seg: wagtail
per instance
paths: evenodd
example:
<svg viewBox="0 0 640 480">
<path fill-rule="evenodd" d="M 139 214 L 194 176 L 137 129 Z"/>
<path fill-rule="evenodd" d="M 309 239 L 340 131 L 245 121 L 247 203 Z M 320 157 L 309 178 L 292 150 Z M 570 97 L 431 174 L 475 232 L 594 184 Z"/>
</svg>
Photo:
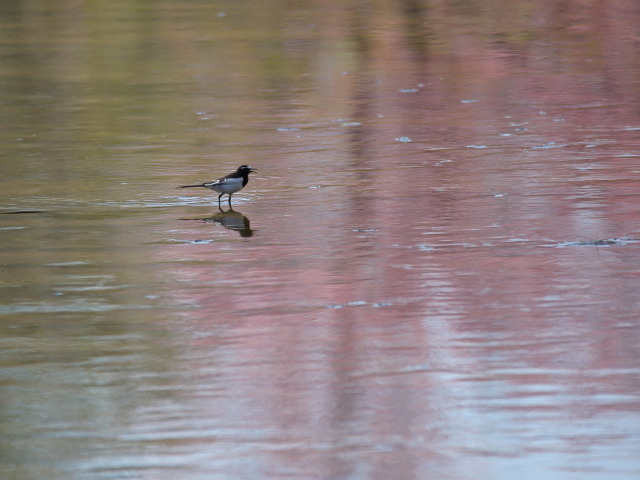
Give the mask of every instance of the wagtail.
<svg viewBox="0 0 640 480">
<path fill-rule="evenodd" d="M 231 198 L 232 194 L 238 192 L 247 185 L 249 179 L 248 175 L 253 171 L 258 171 L 246 165 L 241 165 L 236 171 L 217 180 L 198 184 L 181 186 L 180 188 L 202 187 L 207 188 L 219 193 L 218 200 L 220 208 L 221 197 L 225 194 L 228 194 L 228 202 L 230 208 L 231 206 Z"/>
</svg>

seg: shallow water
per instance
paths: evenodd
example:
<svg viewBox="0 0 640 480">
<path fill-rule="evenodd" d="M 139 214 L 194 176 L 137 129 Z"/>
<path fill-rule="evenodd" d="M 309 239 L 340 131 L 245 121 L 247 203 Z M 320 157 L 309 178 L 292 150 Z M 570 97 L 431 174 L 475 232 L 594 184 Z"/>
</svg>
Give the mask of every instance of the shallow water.
<svg viewBox="0 0 640 480">
<path fill-rule="evenodd" d="M 6 479 L 406 479 L 635 479 L 639 474 L 640 355 L 639 100 L 637 36 L 640 12 L 634 2 L 483 2 L 481 8 L 470 2 L 269 2 L 158 2 L 152 7 L 122 0 L 104 6 L 71 2 L 14 4 L 0 7 L 1 180 L 0 201 L 0 462 Z M 218 211 L 215 193 L 175 187 L 224 175 L 244 162 L 258 169 L 245 190 L 233 196 L 233 211 Z"/>
</svg>

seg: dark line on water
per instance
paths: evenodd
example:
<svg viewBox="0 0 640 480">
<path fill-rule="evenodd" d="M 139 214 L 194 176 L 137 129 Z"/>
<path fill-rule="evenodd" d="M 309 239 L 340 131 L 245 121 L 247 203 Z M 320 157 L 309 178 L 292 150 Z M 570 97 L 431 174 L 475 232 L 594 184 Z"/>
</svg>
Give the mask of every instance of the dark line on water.
<svg viewBox="0 0 640 480">
<path fill-rule="evenodd" d="M 0 214 L 30 214 L 41 213 L 45 213 L 48 211 L 42 210 L 20 210 L 18 211 L 12 211 L 0 212 Z"/>
</svg>

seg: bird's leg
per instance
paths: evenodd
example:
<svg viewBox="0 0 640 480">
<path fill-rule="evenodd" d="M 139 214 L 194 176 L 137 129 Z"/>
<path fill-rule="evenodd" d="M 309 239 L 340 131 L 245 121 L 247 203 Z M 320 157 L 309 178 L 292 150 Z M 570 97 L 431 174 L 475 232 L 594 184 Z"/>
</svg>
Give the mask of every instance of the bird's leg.
<svg viewBox="0 0 640 480">
<path fill-rule="evenodd" d="M 221 200 L 221 196 L 222 197 L 224 193 L 221 193 L 218 198 L 219 208 L 220 206 Z"/>
<path fill-rule="evenodd" d="M 231 206 L 231 198 L 232 194 L 229 194 L 228 197 L 228 202 L 230 208 Z"/>
</svg>

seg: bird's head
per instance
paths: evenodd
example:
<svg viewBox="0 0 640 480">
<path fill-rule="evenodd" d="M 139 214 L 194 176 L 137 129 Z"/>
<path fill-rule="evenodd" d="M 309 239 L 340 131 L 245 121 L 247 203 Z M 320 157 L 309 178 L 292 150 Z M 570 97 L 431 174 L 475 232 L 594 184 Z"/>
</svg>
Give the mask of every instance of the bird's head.
<svg viewBox="0 0 640 480">
<path fill-rule="evenodd" d="M 248 174 L 254 171 L 257 171 L 257 169 L 250 167 L 246 165 L 242 165 L 238 168 L 237 173 L 244 174 Z"/>
</svg>

